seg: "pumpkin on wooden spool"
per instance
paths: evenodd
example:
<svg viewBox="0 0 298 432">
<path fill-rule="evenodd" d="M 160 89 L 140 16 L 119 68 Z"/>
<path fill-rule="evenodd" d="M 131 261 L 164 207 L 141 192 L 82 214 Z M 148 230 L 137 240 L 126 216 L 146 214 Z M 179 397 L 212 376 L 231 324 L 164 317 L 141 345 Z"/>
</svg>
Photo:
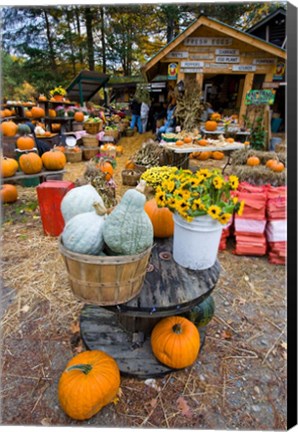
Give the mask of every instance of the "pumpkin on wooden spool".
<svg viewBox="0 0 298 432">
<path fill-rule="evenodd" d="M 256 156 L 250 156 L 247 160 L 246 164 L 249 166 L 256 166 L 260 165 L 260 159 Z"/>
<path fill-rule="evenodd" d="M 84 120 L 84 113 L 80 111 L 76 111 L 78 112 L 75 112 L 74 116 L 74 120 L 78 122 L 83 122 Z"/>
<path fill-rule="evenodd" d="M 208 146 L 209 143 L 208 140 L 204 139 L 200 139 L 198 142 L 198 145 L 203 146 Z"/>
<path fill-rule="evenodd" d="M 201 152 L 197 152 L 196 158 L 201 161 L 203 161 L 207 160 L 211 157 L 212 153 L 213 152 L 208 151 L 205 151 Z"/>
<path fill-rule="evenodd" d="M 29 153 L 22 154 L 19 159 L 19 164 L 22 171 L 26 174 L 35 174 L 39 173 L 42 169 L 43 165 L 41 157 L 37 154 L 33 152 L 29 152 Z"/>
<path fill-rule="evenodd" d="M 208 131 L 216 131 L 217 127 L 217 122 L 212 120 L 210 120 L 205 122 L 205 129 Z"/>
<path fill-rule="evenodd" d="M 56 111 L 53 109 L 49 109 L 48 113 L 49 111 L 49 117 L 54 118 L 57 116 Z"/>
<path fill-rule="evenodd" d="M 178 369 L 187 367 L 193 364 L 197 358 L 200 348 L 200 335 L 198 330 L 192 322 L 186 318 L 181 316 L 172 316 L 163 319 L 157 323 L 151 334 L 151 345 L 153 353 L 160 362 L 171 368 Z"/>
<path fill-rule="evenodd" d="M 213 151 L 212 154 L 212 159 L 217 160 L 222 160 L 224 157 L 224 153 L 219 151 Z"/>
<path fill-rule="evenodd" d="M 2 134 L 5 136 L 12 137 L 16 135 L 18 130 L 18 125 L 12 121 L 11 120 L 9 121 L 3 121 L 0 126 Z"/>
<path fill-rule="evenodd" d="M 67 364 L 65 369 L 60 377 L 58 385 L 58 398 L 60 406 L 67 415 L 73 419 L 78 420 L 86 420 L 90 418 L 100 411 L 105 406 L 112 402 L 115 398 L 119 390 L 120 384 L 120 372 L 116 361 L 110 356 L 104 352 L 99 350 L 89 350 L 81 353 L 72 358 Z"/>
<path fill-rule="evenodd" d="M 18 138 L 16 142 L 17 148 L 20 150 L 30 150 L 34 148 L 35 147 L 35 143 L 34 139 L 28 136 L 22 136 Z"/>
<path fill-rule="evenodd" d="M 173 215 L 171 211 L 166 207 L 161 208 L 157 206 L 155 198 L 153 198 L 145 203 L 144 208 L 150 219 L 153 225 L 154 237 L 159 238 L 164 238 L 171 237 L 174 232 L 174 226 Z"/>
<path fill-rule="evenodd" d="M 2 185 L 1 186 L 0 192 L 1 202 L 4 203 L 12 203 L 16 201 L 18 197 L 18 194 L 16 186 L 9 184 L 4 184 Z"/>
<path fill-rule="evenodd" d="M 34 118 L 40 118 L 45 117 L 45 110 L 43 108 L 35 106 L 36 107 L 32 107 L 31 111 L 33 119 Z"/>
<path fill-rule="evenodd" d="M 48 170 L 60 170 L 64 168 L 66 164 L 67 160 L 65 155 L 63 152 L 56 149 L 51 150 L 43 153 L 41 157 L 44 167 Z"/>
<path fill-rule="evenodd" d="M 12 158 L 2 157 L 0 161 L 1 171 L 1 175 L 3 178 L 10 177 L 14 176 L 19 167 L 18 162 L 14 159 Z"/>
</svg>

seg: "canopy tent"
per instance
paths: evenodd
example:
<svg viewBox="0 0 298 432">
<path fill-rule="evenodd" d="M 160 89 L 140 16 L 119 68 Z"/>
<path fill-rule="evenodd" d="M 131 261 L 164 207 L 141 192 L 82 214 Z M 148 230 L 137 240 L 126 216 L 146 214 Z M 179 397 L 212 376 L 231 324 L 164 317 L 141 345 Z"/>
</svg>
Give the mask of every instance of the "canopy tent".
<svg viewBox="0 0 298 432">
<path fill-rule="evenodd" d="M 80 103 L 80 105 L 83 105 L 84 101 L 88 101 L 109 81 L 109 76 L 105 74 L 101 74 L 94 71 L 82 70 L 74 79 L 66 89 L 67 91 L 67 95 L 69 99 Z"/>
</svg>

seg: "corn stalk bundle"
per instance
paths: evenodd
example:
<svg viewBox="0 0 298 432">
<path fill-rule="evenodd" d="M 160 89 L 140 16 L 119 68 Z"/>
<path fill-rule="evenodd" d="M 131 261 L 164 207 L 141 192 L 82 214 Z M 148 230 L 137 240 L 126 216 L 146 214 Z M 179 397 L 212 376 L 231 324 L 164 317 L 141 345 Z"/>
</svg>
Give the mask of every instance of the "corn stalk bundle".
<svg viewBox="0 0 298 432">
<path fill-rule="evenodd" d="M 183 94 L 179 93 L 178 88 L 175 88 L 176 104 L 175 116 L 178 124 L 181 126 L 181 129 L 190 132 L 195 128 L 198 128 L 202 114 L 205 109 L 205 105 L 201 101 L 201 90 L 198 83 L 195 79 L 185 80 L 185 90 Z"/>
</svg>

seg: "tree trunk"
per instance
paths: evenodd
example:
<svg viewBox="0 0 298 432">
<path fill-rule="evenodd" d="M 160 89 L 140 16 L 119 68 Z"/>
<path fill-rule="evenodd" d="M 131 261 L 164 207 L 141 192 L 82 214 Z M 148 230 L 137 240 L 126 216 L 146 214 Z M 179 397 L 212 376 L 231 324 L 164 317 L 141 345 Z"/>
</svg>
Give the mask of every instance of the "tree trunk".
<svg viewBox="0 0 298 432">
<path fill-rule="evenodd" d="M 87 34 L 87 43 L 88 61 L 89 69 L 90 71 L 94 71 L 95 67 L 94 56 L 94 50 L 93 45 L 94 47 L 92 28 L 92 13 L 90 7 L 86 7 L 85 10 L 85 18 Z"/>
<path fill-rule="evenodd" d="M 76 18 L 77 30 L 80 40 L 81 38 L 81 34 L 80 17 L 80 12 L 78 7 L 76 5 L 75 8 L 75 14 Z M 79 43 L 79 59 L 82 66 L 84 62 L 83 56 L 83 53 L 81 43 Z"/>
<path fill-rule="evenodd" d="M 103 73 L 106 73 L 106 52 L 105 39 L 105 35 L 104 16 L 104 8 L 103 5 L 100 9 L 101 19 L 101 34 L 102 50 L 103 68 Z"/>
<path fill-rule="evenodd" d="M 67 9 L 66 12 L 66 17 L 68 29 L 69 36 L 68 37 L 71 53 L 71 59 L 73 74 L 75 77 L 76 73 L 76 67 L 75 58 L 73 41 L 72 36 L 71 26 L 70 22 L 71 18 L 71 10 Z"/>
<path fill-rule="evenodd" d="M 57 69 L 57 67 L 55 59 L 55 53 L 54 51 L 53 40 L 51 36 L 49 19 L 48 18 L 47 10 L 45 9 L 44 8 L 44 13 L 46 25 L 46 30 L 49 47 L 49 51 L 51 64 L 53 69 L 56 73 Z"/>
</svg>

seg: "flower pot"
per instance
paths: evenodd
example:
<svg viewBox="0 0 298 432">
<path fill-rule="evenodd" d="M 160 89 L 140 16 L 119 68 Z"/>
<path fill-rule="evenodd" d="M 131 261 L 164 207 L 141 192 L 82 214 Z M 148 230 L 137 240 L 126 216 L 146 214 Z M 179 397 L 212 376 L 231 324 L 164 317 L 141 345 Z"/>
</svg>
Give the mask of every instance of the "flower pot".
<svg viewBox="0 0 298 432">
<path fill-rule="evenodd" d="M 62 95 L 53 95 L 53 97 L 55 100 L 56 101 L 61 101 L 62 102 L 64 98 L 64 96 Z"/>
<path fill-rule="evenodd" d="M 174 214 L 174 225 L 173 248 L 173 259 L 181 266 L 194 270 L 202 270 L 210 268 L 216 261 L 223 225 L 218 222 L 207 215 L 196 217 L 192 222 L 188 222 L 177 214 Z"/>
</svg>

